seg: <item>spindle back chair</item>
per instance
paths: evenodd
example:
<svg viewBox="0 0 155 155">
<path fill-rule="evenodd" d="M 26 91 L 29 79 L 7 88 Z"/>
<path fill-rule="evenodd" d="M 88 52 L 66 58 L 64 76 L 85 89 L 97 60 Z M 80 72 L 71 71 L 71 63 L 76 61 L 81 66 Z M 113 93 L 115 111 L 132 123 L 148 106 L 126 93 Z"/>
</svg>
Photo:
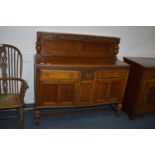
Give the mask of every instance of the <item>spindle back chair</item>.
<svg viewBox="0 0 155 155">
<path fill-rule="evenodd" d="M 24 104 L 24 98 L 26 90 L 28 87 L 27 83 L 26 81 L 22 79 L 22 74 L 23 62 L 22 55 L 19 49 L 14 46 L 5 44 L 0 44 L 0 110 L 17 109 L 17 110 L 19 113 L 20 127 L 23 128 L 24 124 L 24 112 L 23 108 Z"/>
</svg>

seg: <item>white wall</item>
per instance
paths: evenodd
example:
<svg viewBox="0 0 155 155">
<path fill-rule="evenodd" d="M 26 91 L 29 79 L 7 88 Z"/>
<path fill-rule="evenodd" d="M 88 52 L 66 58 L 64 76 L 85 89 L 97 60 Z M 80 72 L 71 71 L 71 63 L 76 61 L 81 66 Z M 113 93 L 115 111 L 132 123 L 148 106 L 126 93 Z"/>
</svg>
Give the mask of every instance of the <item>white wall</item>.
<svg viewBox="0 0 155 155">
<path fill-rule="evenodd" d="M 0 27 L 0 43 L 5 43 L 14 45 L 18 47 L 22 52 L 24 60 L 24 68 L 23 77 L 27 82 L 28 80 L 29 87 L 30 87 L 26 94 L 26 95 L 25 99 L 26 103 L 33 103 L 34 101 L 34 82 L 33 69 L 34 71 L 33 64 L 33 57 L 36 52 L 35 48 L 36 36 L 36 32 L 39 31 L 60 32 L 76 33 L 85 34 L 112 36 L 120 37 L 121 38 L 120 49 L 118 56 L 121 60 L 123 56 L 136 56 L 155 57 L 155 27 L 115 27 L 94 26 L 96 27 L 90 26 L 85 26 L 87 27 L 79 26 L 57 26 L 59 27 L 53 26 L 44 27 L 38 26 L 34 26 L 32 27 Z"/>
</svg>

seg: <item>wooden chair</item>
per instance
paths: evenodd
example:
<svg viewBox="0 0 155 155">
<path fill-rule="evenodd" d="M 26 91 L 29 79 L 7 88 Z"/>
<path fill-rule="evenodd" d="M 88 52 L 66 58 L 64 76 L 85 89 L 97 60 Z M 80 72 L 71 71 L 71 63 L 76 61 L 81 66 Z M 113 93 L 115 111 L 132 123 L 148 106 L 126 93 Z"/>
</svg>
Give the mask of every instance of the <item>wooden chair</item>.
<svg viewBox="0 0 155 155">
<path fill-rule="evenodd" d="M 22 70 L 23 64 L 22 55 L 18 48 L 15 47 L 15 46 L 4 44 L 0 44 L 0 110 L 4 110 L 15 109 L 18 111 L 19 117 L 20 127 L 23 128 L 24 126 L 24 112 L 23 108 L 24 104 L 24 98 L 26 90 L 28 87 L 28 86 L 26 81 L 22 79 Z"/>
</svg>

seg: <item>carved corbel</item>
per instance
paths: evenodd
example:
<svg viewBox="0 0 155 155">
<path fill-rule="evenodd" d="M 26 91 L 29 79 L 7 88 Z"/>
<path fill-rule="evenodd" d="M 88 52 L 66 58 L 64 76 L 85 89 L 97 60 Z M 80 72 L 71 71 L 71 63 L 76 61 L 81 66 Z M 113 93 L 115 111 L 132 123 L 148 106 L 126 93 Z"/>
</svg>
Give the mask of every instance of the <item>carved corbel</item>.
<svg viewBox="0 0 155 155">
<path fill-rule="evenodd" d="M 42 39 L 38 39 L 36 43 L 36 47 L 37 53 L 40 53 L 42 49 L 41 40 Z"/>
</svg>

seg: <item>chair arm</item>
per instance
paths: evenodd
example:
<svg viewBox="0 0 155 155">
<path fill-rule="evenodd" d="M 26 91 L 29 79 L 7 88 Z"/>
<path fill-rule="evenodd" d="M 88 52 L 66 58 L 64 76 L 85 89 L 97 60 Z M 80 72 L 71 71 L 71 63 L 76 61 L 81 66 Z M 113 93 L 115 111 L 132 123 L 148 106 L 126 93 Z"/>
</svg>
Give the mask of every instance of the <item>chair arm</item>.
<svg viewBox="0 0 155 155">
<path fill-rule="evenodd" d="M 0 78 L 0 81 L 12 81 L 10 80 L 16 81 L 20 81 L 21 82 L 21 86 L 20 91 L 19 93 L 22 98 L 24 98 L 26 90 L 29 88 L 27 83 L 24 79 L 18 78 Z"/>
<path fill-rule="evenodd" d="M 20 95 L 23 99 L 25 95 L 26 90 L 29 88 L 29 87 L 27 83 L 24 79 L 20 79 L 20 80 L 22 83 L 20 93 Z"/>
</svg>

